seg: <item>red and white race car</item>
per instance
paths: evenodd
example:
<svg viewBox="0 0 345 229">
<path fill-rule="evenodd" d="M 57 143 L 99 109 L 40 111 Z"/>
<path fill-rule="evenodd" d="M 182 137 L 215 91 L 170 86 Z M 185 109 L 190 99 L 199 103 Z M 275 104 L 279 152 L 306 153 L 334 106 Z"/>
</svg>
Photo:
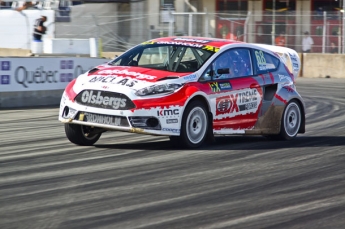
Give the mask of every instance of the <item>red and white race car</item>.
<svg viewBox="0 0 345 229">
<path fill-rule="evenodd" d="M 214 135 L 244 134 L 270 136 L 288 140 L 305 131 L 305 110 L 303 101 L 295 86 L 295 80 L 300 69 L 300 60 L 298 54 L 292 49 L 267 45 L 245 43 L 230 40 L 198 37 L 168 37 L 150 40 L 134 47 L 108 63 L 96 67 L 81 75 L 67 86 L 62 96 L 59 115 L 59 120 L 64 123 L 67 138 L 73 143 L 80 145 L 93 145 L 105 131 L 123 131 L 146 134 L 170 136 L 171 140 L 189 148 L 198 147 L 206 141 L 214 141 Z"/>
</svg>

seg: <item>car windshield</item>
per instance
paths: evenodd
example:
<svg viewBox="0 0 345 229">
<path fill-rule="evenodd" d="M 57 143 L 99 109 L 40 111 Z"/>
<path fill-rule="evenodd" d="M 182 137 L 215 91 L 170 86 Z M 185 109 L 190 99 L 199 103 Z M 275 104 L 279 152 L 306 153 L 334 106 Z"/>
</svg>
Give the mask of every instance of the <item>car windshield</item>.
<svg viewBox="0 0 345 229">
<path fill-rule="evenodd" d="M 188 46 L 175 45 L 167 44 L 141 44 L 126 52 L 109 63 L 110 65 L 117 66 L 137 66 L 147 68 L 167 71 L 174 72 L 194 72 L 198 70 L 215 52 L 209 50 Z"/>
</svg>

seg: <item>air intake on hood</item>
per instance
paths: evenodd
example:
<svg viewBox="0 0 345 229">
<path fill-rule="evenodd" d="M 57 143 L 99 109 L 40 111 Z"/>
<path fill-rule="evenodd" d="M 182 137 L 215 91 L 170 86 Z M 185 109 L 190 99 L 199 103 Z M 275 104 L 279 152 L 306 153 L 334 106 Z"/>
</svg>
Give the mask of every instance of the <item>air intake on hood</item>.
<svg viewBox="0 0 345 229">
<path fill-rule="evenodd" d="M 87 73 L 89 74 L 93 73 L 99 70 L 98 68 L 94 68 L 92 69 Z"/>
<path fill-rule="evenodd" d="M 172 79 L 176 79 L 180 77 L 174 76 L 167 76 L 169 77 L 166 77 L 156 80 L 159 81 Z"/>
</svg>

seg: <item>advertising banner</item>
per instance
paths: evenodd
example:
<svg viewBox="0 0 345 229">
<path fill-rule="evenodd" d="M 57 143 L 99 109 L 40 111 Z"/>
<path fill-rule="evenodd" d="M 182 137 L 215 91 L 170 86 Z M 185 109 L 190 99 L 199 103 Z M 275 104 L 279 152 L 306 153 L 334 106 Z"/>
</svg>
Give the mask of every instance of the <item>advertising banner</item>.
<svg viewBox="0 0 345 229">
<path fill-rule="evenodd" d="M 101 64 L 107 63 L 110 60 L 98 58 L 58 57 L 52 58 L 46 57 L 42 58 L 38 57 L 24 57 L 22 58 L 0 58 L 0 92 L 30 91 L 47 90 L 53 90 L 64 89 L 67 85 L 70 82 L 81 74 Z"/>
</svg>

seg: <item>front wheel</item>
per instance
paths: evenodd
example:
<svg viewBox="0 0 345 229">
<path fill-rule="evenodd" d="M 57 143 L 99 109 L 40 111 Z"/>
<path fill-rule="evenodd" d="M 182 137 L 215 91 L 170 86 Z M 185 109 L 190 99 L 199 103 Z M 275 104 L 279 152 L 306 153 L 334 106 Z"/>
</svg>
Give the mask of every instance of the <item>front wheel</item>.
<svg viewBox="0 0 345 229">
<path fill-rule="evenodd" d="M 78 145 L 86 146 L 90 146 L 97 142 L 101 136 L 102 133 L 98 131 L 94 128 L 89 126 L 80 125 L 72 124 L 65 124 L 65 131 L 66 135 L 70 142 L 71 142 Z"/>
<path fill-rule="evenodd" d="M 201 146 L 205 140 L 207 134 L 208 128 L 208 117 L 206 109 L 204 104 L 200 101 L 192 101 L 186 108 L 182 118 L 182 123 L 180 137 L 172 137 L 171 140 L 177 143 L 177 139 L 180 140 L 179 143 L 188 148 L 195 148 Z"/>
<path fill-rule="evenodd" d="M 279 136 L 281 139 L 285 140 L 289 140 L 295 137 L 297 134 L 300 128 L 301 124 L 301 116 L 302 118 L 300 106 L 296 101 L 292 101 L 287 104 L 287 105 L 284 110 L 281 122 L 281 130 Z"/>
</svg>

